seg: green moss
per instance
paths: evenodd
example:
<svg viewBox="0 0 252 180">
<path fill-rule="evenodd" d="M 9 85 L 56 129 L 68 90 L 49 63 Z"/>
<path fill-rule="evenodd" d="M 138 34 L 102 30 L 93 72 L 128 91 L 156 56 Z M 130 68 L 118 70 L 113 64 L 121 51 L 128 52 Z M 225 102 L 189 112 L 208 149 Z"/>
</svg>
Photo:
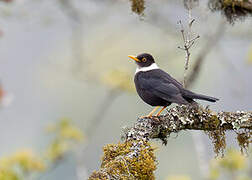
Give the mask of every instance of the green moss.
<svg viewBox="0 0 252 180">
<path fill-rule="evenodd" d="M 89 179 L 92 180 L 102 177 L 104 179 L 108 179 L 108 177 L 114 177 L 117 179 L 128 180 L 128 179 L 151 180 L 155 179 L 154 175 L 154 171 L 156 168 L 156 159 L 154 155 L 154 150 L 148 142 L 138 141 L 129 141 L 124 143 L 112 144 L 106 145 L 103 150 L 104 150 L 104 155 L 102 161 L 101 170 L 98 172 L 94 172 Z"/>
</svg>

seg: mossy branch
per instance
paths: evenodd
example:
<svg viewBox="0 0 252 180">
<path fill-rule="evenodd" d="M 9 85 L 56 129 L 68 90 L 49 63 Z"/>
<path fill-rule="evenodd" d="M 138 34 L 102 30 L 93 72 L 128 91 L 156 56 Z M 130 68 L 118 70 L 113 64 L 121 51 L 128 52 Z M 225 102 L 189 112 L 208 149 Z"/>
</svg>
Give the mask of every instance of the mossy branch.
<svg viewBox="0 0 252 180">
<path fill-rule="evenodd" d="M 242 19 L 247 16 L 250 15 L 251 17 L 252 13 L 252 0 L 208 0 L 208 5 L 211 10 L 216 11 L 221 11 L 225 16 L 230 23 L 234 23 L 234 21 L 238 19 Z M 145 6 L 145 0 L 129 0 L 131 3 L 131 8 L 133 12 L 141 16 L 145 15 L 144 14 Z M 194 7 L 199 5 L 199 0 L 183 0 L 185 8 L 189 10 L 190 9 Z"/>
<path fill-rule="evenodd" d="M 126 180 L 132 180 L 136 179 L 143 180 L 154 180 L 154 171 L 156 168 L 156 159 L 154 155 L 154 149 L 150 146 L 149 142 L 141 140 L 130 140 L 123 143 L 113 144 L 108 145 L 103 148 L 104 154 L 102 161 L 101 170 L 93 172 L 89 179 L 90 180 L 99 180 L 97 179 L 105 180 L 109 180 L 113 179 L 115 180 L 119 179 Z"/>
<path fill-rule="evenodd" d="M 234 21 L 238 19 L 242 19 L 247 16 L 252 15 L 252 0 L 209 0 L 208 5 L 209 3 L 209 8 L 214 11 L 221 11 L 225 16 L 230 23 L 234 23 Z"/>
<path fill-rule="evenodd" d="M 215 113 L 208 108 L 204 108 L 196 105 L 186 106 L 177 106 L 168 110 L 165 115 L 151 118 L 139 118 L 132 128 L 125 128 L 123 137 L 124 143 L 108 145 L 104 148 L 104 155 L 102 162 L 101 169 L 93 173 L 90 177 L 90 179 L 147 179 L 154 179 L 153 171 L 156 169 L 156 159 L 154 155 L 153 150 L 148 141 L 151 139 L 160 139 L 165 144 L 167 144 L 167 139 L 171 133 L 177 133 L 183 130 L 202 130 L 206 132 L 212 140 L 217 154 L 223 152 L 226 145 L 225 140 L 225 130 L 233 130 L 238 134 L 237 139 L 239 144 L 242 149 L 247 149 L 252 140 L 252 112 L 245 112 L 241 111 L 233 112 L 223 112 Z M 241 132 L 238 130 L 244 130 Z"/>
<path fill-rule="evenodd" d="M 234 6 L 232 7 L 236 6 L 247 10 L 252 11 L 252 0 L 224 0 L 223 2 L 222 0 L 223 6 Z"/>
<path fill-rule="evenodd" d="M 222 112 L 216 113 L 207 108 L 196 106 L 176 106 L 176 107 L 169 109 L 164 116 L 154 117 L 150 118 L 138 119 L 134 126 L 130 129 L 128 131 L 125 135 L 126 140 L 135 139 L 133 140 L 138 140 L 142 139 L 147 140 L 157 138 L 161 139 L 166 145 L 167 138 L 170 134 L 174 132 L 178 132 L 182 130 L 201 130 L 205 131 L 228 130 L 236 130 L 243 129 L 252 130 L 252 112 L 236 111 L 238 112 Z"/>
</svg>

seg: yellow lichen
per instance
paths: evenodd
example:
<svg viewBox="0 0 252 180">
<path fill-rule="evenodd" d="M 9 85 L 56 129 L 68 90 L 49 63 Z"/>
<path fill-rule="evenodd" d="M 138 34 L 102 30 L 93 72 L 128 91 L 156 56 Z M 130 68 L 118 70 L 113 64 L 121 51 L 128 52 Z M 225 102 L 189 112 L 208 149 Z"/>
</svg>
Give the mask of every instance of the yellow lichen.
<svg viewBox="0 0 252 180">
<path fill-rule="evenodd" d="M 110 144 L 104 147 L 104 155 L 102 161 L 101 170 L 98 172 L 94 172 L 90 178 L 90 180 L 93 180 L 100 176 L 108 177 L 116 177 L 119 179 L 128 179 L 151 180 L 155 180 L 154 173 L 153 173 L 156 168 L 156 159 L 154 155 L 153 149 L 148 142 L 136 141 L 129 141 L 122 143 L 114 144 Z"/>
</svg>

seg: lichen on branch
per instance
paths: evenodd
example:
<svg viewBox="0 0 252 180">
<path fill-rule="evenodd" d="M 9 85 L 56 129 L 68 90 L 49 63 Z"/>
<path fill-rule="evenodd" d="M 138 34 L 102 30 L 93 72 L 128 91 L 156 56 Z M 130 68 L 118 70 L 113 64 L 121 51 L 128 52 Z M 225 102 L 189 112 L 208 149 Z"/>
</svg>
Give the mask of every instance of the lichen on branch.
<svg viewBox="0 0 252 180">
<path fill-rule="evenodd" d="M 113 144 L 106 145 L 103 149 L 104 153 L 102 160 L 101 170 L 93 172 L 89 179 L 89 180 L 104 179 L 102 180 L 117 179 L 132 179 L 146 180 L 146 179 L 150 180 L 154 180 L 154 171 L 156 168 L 156 159 L 154 155 L 154 149 L 150 146 L 149 142 L 141 140 L 130 140 L 123 143 Z"/>
<path fill-rule="evenodd" d="M 183 106 L 177 106 L 168 110 L 166 114 L 162 116 L 147 118 L 139 118 L 135 124 L 125 135 L 127 139 L 137 139 L 135 140 L 143 139 L 150 140 L 148 139 L 158 138 L 162 140 L 166 144 L 167 137 L 172 133 L 178 132 L 182 130 L 194 130 L 213 131 L 222 129 L 223 130 L 234 130 L 243 129 L 252 130 L 252 112 L 236 111 L 238 112 L 222 112 L 216 113 L 212 111 L 208 108 L 204 108 L 200 106 Z"/>
<path fill-rule="evenodd" d="M 216 154 L 223 153 L 226 146 L 225 137 L 225 131 L 230 130 L 237 132 L 237 140 L 242 150 L 247 149 L 252 141 L 252 112 L 237 111 L 235 112 L 222 112 L 216 113 L 208 108 L 206 108 L 196 105 L 189 105 L 187 106 L 183 105 L 182 106 L 178 106 L 169 109 L 165 115 L 158 116 L 154 116 L 150 118 L 138 118 L 133 127 L 124 129 L 124 133 L 122 138 L 124 142 L 122 143 L 108 145 L 104 147 L 104 156 L 102 160 L 101 170 L 96 171 L 90 176 L 89 180 L 100 179 L 155 179 L 153 173 L 156 168 L 156 159 L 154 155 L 154 149 L 149 145 L 149 140 L 154 139 L 160 139 L 165 144 L 167 144 L 167 139 L 171 133 L 177 133 L 183 130 L 200 130 L 204 131 L 208 134 L 214 145 L 214 150 Z"/>
<path fill-rule="evenodd" d="M 230 23 L 232 23 L 236 20 L 239 19 L 243 19 L 245 16 L 252 15 L 252 0 L 209 0 L 208 4 L 210 9 L 214 11 L 221 11 L 225 16 Z"/>
</svg>

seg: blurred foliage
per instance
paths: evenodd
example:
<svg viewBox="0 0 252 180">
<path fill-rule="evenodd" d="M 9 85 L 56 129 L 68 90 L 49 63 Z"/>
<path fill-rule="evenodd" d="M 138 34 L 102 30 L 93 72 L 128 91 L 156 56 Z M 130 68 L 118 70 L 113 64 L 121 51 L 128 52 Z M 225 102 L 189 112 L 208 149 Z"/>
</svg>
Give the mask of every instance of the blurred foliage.
<svg viewBox="0 0 252 180">
<path fill-rule="evenodd" d="M 165 179 L 168 180 L 190 180 L 192 179 L 188 176 L 182 175 L 172 175 L 174 176 L 169 176 Z"/>
<path fill-rule="evenodd" d="M 51 125 L 47 128 L 48 132 L 53 133 L 53 134 L 55 137 L 50 145 L 46 151 L 46 157 L 51 161 L 55 161 L 63 158 L 65 154 L 66 153 L 72 149 L 73 145 L 83 140 L 84 137 L 83 134 L 80 129 L 72 125 L 69 119 L 64 118 L 61 121 L 54 125 Z"/>
<path fill-rule="evenodd" d="M 188 10 L 193 8 L 199 5 L 199 0 L 183 0 L 184 2 L 184 7 Z"/>
<path fill-rule="evenodd" d="M 249 171 L 252 167 L 251 160 L 247 157 L 246 157 L 237 150 L 233 149 L 229 149 L 225 155 L 224 157 L 219 157 L 211 160 L 210 163 L 210 168 L 209 177 L 206 179 L 213 180 L 221 180 L 225 179 L 240 180 L 252 180 L 252 179 L 249 175 Z M 170 175 L 164 180 L 190 180 L 192 179 L 188 176 L 184 175 Z"/>
<path fill-rule="evenodd" d="M 145 5 L 145 0 L 130 0 L 131 4 L 131 10 L 135 13 L 141 16 L 144 15 Z"/>
<path fill-rule="evenodd" d="M 248 62 L 252 64 L 252 46 L 251 46 L 248 53 Z"/>
<path fill-rule="evenodd" d="M 34 153 L 32 149 L 26 149 L 18 151 L 10 156 L 4 157 L 0 160 L 0 180 L 27 180 L 29 176 L 38 173 L 46 173 L 46 170 L 50 169 L 50 165 L 54 164 L 60 159 L 64 158 L 65 155 L 72 150 L 76 144 L 83 140 L 83 134 L 80 129 L 79 129 L 72 124 L 70 120 L 66 119 L 63 119 L 56 124 L 55 124 L 48 127 L 47 130 L 55 136 L 55 137 L 49 145 L 45 153 L 47 158 L 44 158 L 43 153 L 39 155 Z"/>
<path fill-rule="evenodd" d="M 37 155 L 30 149 L 24 149 L 26 150 L 21 150 L 9 156 L 5 157 L 0 160 L 0 180 L 15 180 L 22 179 L 25 175 L 30 174 L 36 172 L 40 172 L 44 171 L 46 167 L 42 158 Z"/>
<path fill-rule="evenodd" d="M 65 118 L 64 118 L 60 120 L 60 122 L 54 125 L 49 125 L 47 129 L 48 131 L 49 132 L 54 133 L 58 139 L 66 139 L 76 141 L 82 141 L 84 137 L 83 134 L 80 129 L 74 126 L 69 119 Z"/>
<path fill-rule="evenodd" d="M 13 2 L 13 0 L 0 0 L 0 1 L 8 3 Z"/>
<path fill-rule="evenodd" d="M 230 177 L 231 179 L 238 180 L 244 179 L 248 180 L 252 180 L 252 178 L 249 178 L 249 176 L 246 176 L 246 170 L 248 167 L 248 159 L 238 151 L 233 149 L 229 149 L 226 154 L 225 157 L 212 160 L 210 164 L 210 174 L 209 176 L 210 180 L 213 180 L 222 179 L 221 176 L 223 174 L 227 176 L 225 177 Z"/>
<path fill-rule="evenodd" d="M 116 69 L 118 70 L 113 70 L 109 72 L 102 77 L 102 82 L 109 87 L 113 89 L 116 89 L 132 93 L 135 92 L 135 88 L 132 79 L 132 74 L 126 70 L 122 69 Z"/>
<path fill-rule="evenodd" d="M 46 154 L 46 156 L 49 160 L 54 161 L 58 160 L 63 158 L 64 154 L 69 150 L 69 148 L 68 144 L 63 141 L 57 140 L 55 140 L 48 148 Z"/>
<path fill-rule="evenodd" d="M 2 101 L 5 93 L 1 84 L 0 85 L 0 103 Z"/>
</svg>

